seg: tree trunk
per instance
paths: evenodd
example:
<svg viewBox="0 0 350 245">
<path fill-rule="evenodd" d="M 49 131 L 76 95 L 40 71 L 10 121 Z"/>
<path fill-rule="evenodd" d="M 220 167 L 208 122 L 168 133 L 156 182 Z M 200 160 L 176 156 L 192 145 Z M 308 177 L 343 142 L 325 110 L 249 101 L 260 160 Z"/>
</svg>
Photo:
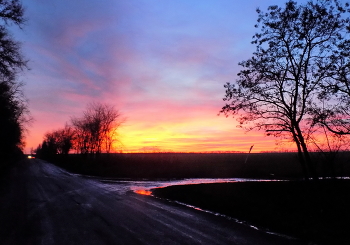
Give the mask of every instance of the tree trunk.
<svg viewBox="0 0 350 245">
<path fill-rule="evenodd" d="M 318 176 L 314 165 L 309 153 L 302 133 L 299 127 L 299 125 L 295 125 L 295 129 L 296 129 L 297 133 L 296 135 L 300 144 L 300 146 L 302 150 L 305 162 L 306 167 L 308 168 L 308 172 L 310 173 L 313 180 L 316 181 L 318 180 Z"/>
<path fill-rule="evenodd" d="M 297 136 L 296 135 L 294 131 L 291 133 L 293 134 L 293 138 L 297 146 L 298 152 L 298 158 L 301 165 L 304 176 L 304 180 L 307 181 L 309 181 L 309 174 L 304 158 L 303 153 L 301 148 L 300 143 Z"/>
</svg>

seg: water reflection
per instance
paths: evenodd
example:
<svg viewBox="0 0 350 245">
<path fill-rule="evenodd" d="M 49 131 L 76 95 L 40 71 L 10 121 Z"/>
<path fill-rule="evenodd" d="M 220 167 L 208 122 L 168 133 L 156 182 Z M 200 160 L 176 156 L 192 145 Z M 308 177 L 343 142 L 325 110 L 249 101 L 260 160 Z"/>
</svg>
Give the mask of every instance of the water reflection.
<svg viewBox="0 0 350 245">
<path fill-rule="evenodd" d="M 260 181 L 271 181 L 273 180 L 255 179 L 233 178 L 222 178 L 218 179 L 204 178 L 200 178 L 176 180 L 126 180 L 120 179 L 98 178 L 98 182 L 95 183 L 107 191 L 110 191 L 119 194 L 124 194 L 129 191 L 133 191 L 135 193 L 145 195 L 152 195 L 151 189 L 164 187 L 176 185 L 189 185 L 193 184 L 214 183 L 228 183 L 237 182 Z M 97 177 L 90 177 L 95 179 Z"/>
<path fill-rule="evenodd" d="M 176 185 L 189 185 L 193 184 L 216 183 L 223 183 L 246 182 L 254 181 L 256 182 L 279 181 L 286 181 L 284 180 L 253 179 L 235 178 L 209 179 L 211 178 L 193 179 L 171 180 L 131 180 L 111 179 L 105 178 L 103 179 L 90 176 L 89 178 L 98 180 L 96 184 L 105 189 L 106 191 L 115 193 L 116 194 L 123 195 L 131 191 L 141 195 L 152 196 L 152 189 L 157 188 L 161 188 Z M 260 230 L 259 228 L 248 223 L 225 215 L 207 210 L 202 209 L 198 207 L 176 201 L 172 201 L 178 204 L 182 205 L 204 212 L 212 214 L 216 216 L 221 216 L 234 221 L 238 223 L 247 225 L 254 229 Z M 273 232 L 265 231 L 265 232 L 281 236 L 284 236 Z M 286 237 L 290 239 L 290 237 L 285 236 Z M 88 176 L 83 176 L 86 178 Z"/>
<path fill-rule="evenodd" d="M 157 188 L 161 188 L 169 186 L 178 185 L 185 185 L 211 183 L 229 183 L 238 182 L 259 181 L 272 181 L 270 180 L 255 179 L 233 178 L 224 178 L 216 179 L 206 178 L 203 178 L 199 179 L 187 179 L 179 180 L 157 181 L 137 181 L 132 183 L 134 184 L 130 186 L 130 190 L 138 194 L 147 195 L 152 195 L 152 193 L 151 189 Z"/>
<path fill-rule="evenodd" d="M 152 191 L 146 190 L 135 190 L 134 192 L 138 194 L 145 195 L 152 195 Z"/>
</svg>

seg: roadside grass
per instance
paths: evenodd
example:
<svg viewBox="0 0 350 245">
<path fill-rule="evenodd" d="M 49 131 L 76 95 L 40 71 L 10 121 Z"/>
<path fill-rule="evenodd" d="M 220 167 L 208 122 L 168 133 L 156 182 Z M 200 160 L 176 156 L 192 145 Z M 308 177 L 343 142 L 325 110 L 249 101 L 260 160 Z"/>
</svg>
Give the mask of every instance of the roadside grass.
<svg viewBox="0 0 350 245">
<path fill-rule="evenodd" d="M 350 244 L 350 180 L 323 180 L 318 183 L 307 183 L 303 181 L 259 182 L 220 183 L 210 184 L 201 184 L 181 186 L 173 186 L 151 190 L 154 196 L 174 200 L 208 210 L 226 215 L 248 223 L 258 227 L 267 229 L 272 232 L 276 232 L 309 241 L 317 242 L 319 244 Z"/>
</svg>

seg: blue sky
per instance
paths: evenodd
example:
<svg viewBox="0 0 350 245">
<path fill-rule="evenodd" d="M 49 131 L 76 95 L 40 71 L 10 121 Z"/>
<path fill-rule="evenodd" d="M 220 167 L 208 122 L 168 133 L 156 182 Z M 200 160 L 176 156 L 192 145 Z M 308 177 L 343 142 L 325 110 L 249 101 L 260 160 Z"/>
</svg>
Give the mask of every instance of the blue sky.
<svg viewBox="0 0 350 245">
<path fill-rule="evenodd" d="M 222 99 L 225 93 L 223 86 L 226 82 L 233 82 L 239 69 L 238 63 L 251 57 L 254 47 L 250 43 L 254 34 L 257 15 L 255 11 L 258 6 L 265 11 L 269 5 L 283 4 L 283 1 L 271 0 L 262 1 L 204 0 L 103 0 L 56 0 L 52 1 L 36 0 L 27 0 L 23 2 L 27 21 L 22 30 L 13 28 L 14 37 L 22 42 L 23 53 L 29 61 L 30 70 L 24 73 L 21 79 L 26 83 L 25 90 L 31 112 L 35 120 L 32 124 L 27 139 L 27 150 L 40 144 L 44 133 L 62 127 L 73 116 L 80 116 L 89 102 L 97 101 L 112 104 L 128 119 L 120 131 L 123 151 L 141 151 L 145 149 L 156 149 L 166 151 L 188 151 L 249 150 L 250 144 L 255 143 L 255 150 L 277 150 L 274 139 L 264 137 L 263 132 L 252 132 L 247 134 L 241 129 L 237 128 L 236 120 L 217 115 L 224 103 Z"/>
</svg>

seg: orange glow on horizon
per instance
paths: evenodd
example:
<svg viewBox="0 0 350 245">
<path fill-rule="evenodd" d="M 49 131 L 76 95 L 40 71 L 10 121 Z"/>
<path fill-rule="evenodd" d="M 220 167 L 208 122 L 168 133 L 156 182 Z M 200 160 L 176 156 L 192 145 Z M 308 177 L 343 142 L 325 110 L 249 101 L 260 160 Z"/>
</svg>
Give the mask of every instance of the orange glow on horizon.
<svg viewBox="0 0 350 245">
<path fill-rule="evenodd" d="M 200 118 L 186 122 L 171 122 L 147 123 L 138 121 L 134 122 L 128 121 L 127 125 L 123 126 L 118 129 L 118 136 L 111 152 L 136 153 L 177 152 L 192 153 L 215 152 L 248 152 L 251 145 L 254 145 L 252 152 L 293 151 L 295 146 L 291 143 L 280 146 L 276 146 L 276 138 L 264 136 L 264 132 L 251 132 L 247 133 L 242 129 L 236 127 L 234 120 L 223 117 L 214 117 L 207 119 Z M 60 123 L 45 130 L 39 131 L 32 131 L 27 140 L 27 145 L 25 152 L 30 154 L 31 148 L 35 149 L 42 141 L 45 133 L 61 127 Z"/>
<path fill-rule="evenodd" d="M 222 117 L 214 117 L 212 118 L 200 119 L 184 122 L 171 122 L 155 123 L 152 125 L 145 125 L 141 122 L 133 125 L 126 125 L 120 129 L 120 140 L 121 144 L 117 143 L 114 146 L 115 151 L 119 151 L 127 153 L 148 152 L 192 152 L 196 153 L 207 152 L 247 152 L 254 143 L 253 152 L 274 151 L 288 150 L 294 150 L 293 145 L 276 146 L 276 142 L 274 137 L 266 137 L 263 132 L 251 132 L 247 133 L 242 129 L 236 127 L 235 121 Z"/>
<path fill-rule="evenodd" d="M 223 116 L 217 116 L 216 108 L 206 110 L 203 108 L 199 108 L 191 112 L 192 117 L 188 117 L 178 112 L 180 110 L 171 110 L 175 113 L 170 115 L 165 115 L 160 112 L 150 115 L 139 112 L 131 115 L 125 114 L 127 120 L 125 124 L 118 128 L 118 135 L 113 148 L 112 152 L 134 153 L 179 152 L 187 153 L 222 152 L 248 152 L 251 145 L 254 145 L 253 153 L 261 152 L 286 151 L 296 150 L 294 145 L 290 143 L 276 146 L 276 138 L 264 136 L 264 132 L 250 132 L 246 133 L 244 129 L 237 128 L 237 121 L 231 118 L 227 118 Z M 38 115 L 37 126 L 31 130 L 27 138 L 27 145 L 25 152 L 30 154 L 31 148 L 35 149 L 42 141 L 45 133 L 63 127 L 66 121 L 69 121 L 69 115 L 65 118 L 55 117 L 53 123 L 42 115 Z M 72 153 L 76 151 L 72 150 Z"/>
</svg>

